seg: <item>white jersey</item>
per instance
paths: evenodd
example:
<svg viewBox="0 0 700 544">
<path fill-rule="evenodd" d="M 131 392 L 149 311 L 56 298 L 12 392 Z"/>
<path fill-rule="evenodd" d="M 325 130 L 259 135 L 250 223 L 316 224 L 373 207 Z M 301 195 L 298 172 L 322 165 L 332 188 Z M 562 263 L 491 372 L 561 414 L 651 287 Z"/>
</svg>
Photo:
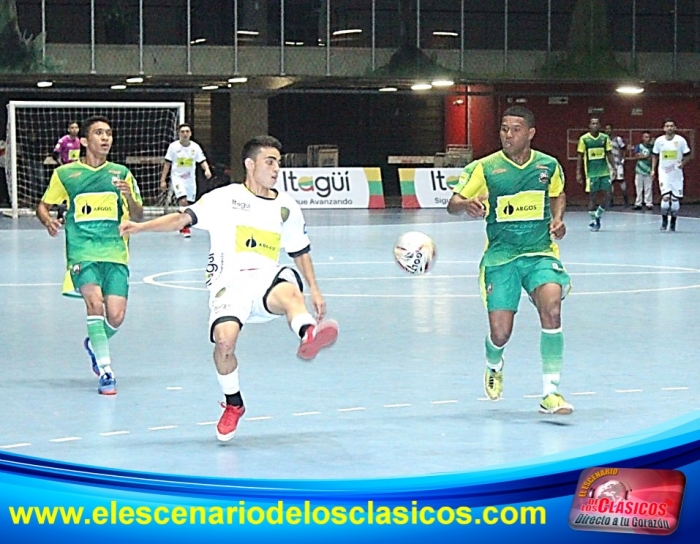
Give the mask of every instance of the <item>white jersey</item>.
<svg viewBox="0 0 700 544">
<path fill-rule="evenodd" d="M 210 252 L 207 268 L 207 286 L 213 290 L 225 285 L 243 271 L 277 266 L 282 248 L 292 256 L 310 246 L 302 211 L 293 197 L 281 192 L 274 198 L 256 197 L 243 183 L 234 183 L 207 193 L 195 203 L 187 207 L 197 218 L 192 227 L 209 231 L 210 239 Z"/>
<path fill-rule="evenodd" d="M 178 139 L 170 144 L 164 158 L 171 163 L 171 177 L 174 185 L 179 181 L 185 184 L 194 182 L 196 179 L 196 165 L 206 160 L 206 158 L 200 146 L 195 141 L 190 141 L 189 146 L 183 146 Z"/>
<path fill-rule="evenodd" d="M 684 156 L 690 153 L 690 149 L 685 138 L 675 133 L 673 138 L 669 140 L 665 135 L 659 137 L 655 140 L 652 152 L 654 155 L 658 155 L 658 176 L 660 191 L 661 194 L 673 193 L 676 196 L 683 197 L 683 183 L 684 179 L 683 170 L 678 167 Z"/>
<path fill-rule="evenodd" d="M 624 164 L 624 152 L 626 145 L 622 137 L 618 136 L 611 137 L 612 152 L 614 165 L 618 167 Z"/>
</svg>

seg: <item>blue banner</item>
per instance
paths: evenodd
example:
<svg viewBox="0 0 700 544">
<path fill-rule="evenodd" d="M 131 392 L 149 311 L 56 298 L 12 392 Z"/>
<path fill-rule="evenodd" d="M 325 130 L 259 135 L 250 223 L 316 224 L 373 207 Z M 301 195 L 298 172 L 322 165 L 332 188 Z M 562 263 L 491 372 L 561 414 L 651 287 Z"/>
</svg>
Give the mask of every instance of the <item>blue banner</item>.
<svg viewBox="0 0 700 544">
<path fill-rule="evenodd" d="M 263 480 L 212 478 L 143 473 L 77 465 L 0 452 L 0 534 L 2 543 L 69 541 L 129 542 L 195 542 L 208 537 L 250 538 L 252 542 L 358 543 L 399 542 L 462 543 L 472 541 L 540 542 L 549 541 L 603 543 L 650 537 L 602 531 L 572 530 L 568 521 L 582 472 L 592 467 L 671 469 L 682 471 L 687 481 L 677 528 L 663 542 L 694 542 L 700 529 L 700 516 L 696 517 L 693 509 L 700 504 L 700 412 L 693 412 L 641 433 L 547 458 L 470 472 L 406 478 L 362 480 Z"/>
</svg>

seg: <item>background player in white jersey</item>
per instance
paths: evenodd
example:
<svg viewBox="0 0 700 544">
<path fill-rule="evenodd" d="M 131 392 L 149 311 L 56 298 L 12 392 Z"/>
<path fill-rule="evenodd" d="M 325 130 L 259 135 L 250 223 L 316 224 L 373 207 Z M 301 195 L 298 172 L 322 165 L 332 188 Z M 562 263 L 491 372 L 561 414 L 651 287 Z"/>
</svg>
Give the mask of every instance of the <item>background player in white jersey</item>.
<svg viewBox="0 0 700 544">
<path fill-rule="evenodd" d="M 166 153 L 161 179 L 161 191 L 167 190 L 167 177 L 170 172 L 172 190 L 179 206 L 183 207 L 195 201 L 197 192 L 196 175 L 196 166 L 200 165 L 207 179 L 211 179 L 212 175 L 205 156 L 200 146 L 191 139 L 192 133 L 190 125 L 182 123 L 178 128 L 178 139 L 170 144 Z M 185 237 L 190 237 L 191 233 L 189 227 L 184 227 L 180 233 Z"/>
<path fill-rule="evenodd" d="M 652 168 L 651 172 L 652 180 L 657 176 L 657 166 L 661 201 L 662 226 L 660 230 L 665 231 L 669 225 L 668 217 L 671 216 L 670 225 L 670 230 L 675 232 L 677 216 L 680 206 L 680 201 L 683 197 L 683 191 L 684 179 L 683 168 L 691 160 L 691 151 L 685 138 L 677 134 L 675 121 L 669 118 L 664 121 L 664 135 L 656 138 L 652 151 Z"/>
<path fill-rule="evenodd" d="M 296 356 L 306 360 L 314 358 L 320 350 L 334 343 L 338 334 L 338 324 L 333 320 L 322 321 L 326 312 L 325 301 L 317 285 L 310 253 L 310 245 L 301 209 L 292 197 L 273 188 L 280 170 L 281 143 L 271 136 L 259 136 L 244 144 L 242 156 L 247 178 L 243 183 L 235 183 L 209 192 L 194 204 L 180 211 L 143 223 L 125 223 L 121 229 L 123 235 L 146 231 L 172 231 L 191 226 L 210 231 L 210 251 L 207 269 L 207 284 L 210 294 L 209 337 L 215 345 L 214 356 L 218 380 L 226 399 L 225 409 L 217 426 L 217 438 L 223 442 L 233 438 L 239 421 L 245 411 L 240 391 L 237 359 L 235 353 L 236 342 L 243 325 L 248 322 L 265 322 L 284 314 L 291 328 L 301 339 Z M 309 286 L 311 303 L 316 315 L 316 319 L 308 312 L 302 290 L 303 286 L 297 270 L 278 264 L 279 254 L 283 248 L 292 258 Z"/>
<path fill-rule="evenodd" d="M 606 124 L 604 132 L 609 136 L 611 143 L 614 169 L 612 167 L 610 172 L 611 186 L 611 208 L 614 204 L 615 183 L 619 184 L 623 199 L 623 203 L 625 207 L 629 206 L 627 187 L 624 176 L 624 167 L 626 148 L 626 143 L 620 135 L 614 136 L 614 129 L 612 124 Z"/>
</svg>

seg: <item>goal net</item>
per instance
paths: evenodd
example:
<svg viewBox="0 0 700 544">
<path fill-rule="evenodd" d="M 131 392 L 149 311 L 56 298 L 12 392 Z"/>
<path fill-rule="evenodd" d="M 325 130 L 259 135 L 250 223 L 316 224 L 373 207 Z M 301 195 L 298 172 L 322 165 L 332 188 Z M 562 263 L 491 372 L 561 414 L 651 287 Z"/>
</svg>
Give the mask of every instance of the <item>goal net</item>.
<svg viewBox="0 0 700 544">
<path fill-rule="evenodd" d="M 92 115 L 103 115 L 109 119 L 113 130 L 114 140 L 109 157 L 110 161 L 126 165 L 137 180 L 145 206 L 153 209 L 166 208 L 171 204 L 171 195 L 160 191 L 160 179 L 164 157 L 169 144 L 177 138 L 177 126 L 184 121 L 186 105 L 182 102 L 62 102 L 10 101 L 8 108 L 6 163 L 7 184 L 12 206 L 12 217 L 35 210 L 48 185 L 53 171 L 58 165 L 53 156 L 53 150 L 59 138 L 66 134 L 69 123 L 74 122 L 80 123 Z"/>
</svg>

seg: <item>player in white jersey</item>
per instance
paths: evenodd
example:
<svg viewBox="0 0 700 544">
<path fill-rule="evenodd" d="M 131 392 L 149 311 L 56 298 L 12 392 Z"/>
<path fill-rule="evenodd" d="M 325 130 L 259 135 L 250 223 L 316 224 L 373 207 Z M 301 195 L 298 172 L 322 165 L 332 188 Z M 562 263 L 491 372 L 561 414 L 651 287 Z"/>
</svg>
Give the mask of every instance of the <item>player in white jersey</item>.
<svg viewBox="0 0 700 544">
<path fill-rule="evenodd" d="M 195 201 L 197 192 L 196 177 L 196 166 L 200 165 L 206 178 L 210 179 L 212 175 L 205 156 L 200 146 L 191 139 L 192 134 L 191 127 L 187 124 L 181 124 L 178 128 L 178 139 L 170 144 L 165 156 L 165 160 L 161 176 L 161 182 L 160 186 L 162 191 L 167 190 L 167 177 L 170 172 L 172 190 L 179 206 L 183 207 Z M 185 237 L 190 237 L 190 230 L 188 226 L 180 232 Z"/>
<path fill-rule="evenodd" d="M 662 226 L 660 230 L 665 231 L 669 225 L 669 215 L 671 216 L 670 225 L 670 231 L 675 231 L 678 212 L 680 208 L 680 201 L 683 197 L 684 174 L 682 169 L 691 160 L 691 151 L 685 138 L 677 134 L 675 121 L 669 118 L 664 121 L 664 135 L 656 138 L 652 151 L 652 168 L 651 172 L 652 180 L 657 176 L 657 166 L 661 201 Z"/>
<path fill-rule="evenodd" d="M 626 143 L 622 137 L 613 135 L 614 129 L 612 124 L 606 124 L 604 132 L 610 137 L 612 147 L 613 165 L 610 170 L 611 188 L 611 208 L 614 203 L 614 188 L 616 183 L 619 183 L 621 192 L 623 197 L 623 203 L 625 207 L 629 206 L 626 182 L 624 176 L 624 167 L 626 148 Z"/>
<path fill-rule="evenodd" d="M 320 350 L 334 343 L 338 335 L 338 324 L 332 320 L 323 321 L 326 311 L 325 301 L 317 285 L 302 210 L 293 198 L 274 189 L 280 169 L 281 143 L 271 136 L 259 136 L 245 143 L 242 154 L 246 175 L 245 182 L 232 184 L 207 193 L 196 203 L 179 211 L 142 223 L 124 222 L 120 230 L 123 235 L 146 231 L 173 231 L 189 226 L 206 230 L 210 233 L 210 252 L 207 267 L 207 284 L 210 295 L 209 338 L 215 344 L 214 357 L 218 380 L 227 401 L 216 429 L 218 440 L 227 441 L 233 438 L 239 421 L 245 411 L 240 391 L 237 359 L 235 353 L 236 342 L 243 325 L 248 322 L 265 322 L 284 314 L 290 327 L 301 339 L 296 356 L 306 360 L 314 358 Z M 306 307 L 301 278 L 295 269 L 279 265 L 279 254 L 283 248 L 292 259 L 309 286 L 311 304 L 317 318 L 311 315 Z"/>
</svg>

